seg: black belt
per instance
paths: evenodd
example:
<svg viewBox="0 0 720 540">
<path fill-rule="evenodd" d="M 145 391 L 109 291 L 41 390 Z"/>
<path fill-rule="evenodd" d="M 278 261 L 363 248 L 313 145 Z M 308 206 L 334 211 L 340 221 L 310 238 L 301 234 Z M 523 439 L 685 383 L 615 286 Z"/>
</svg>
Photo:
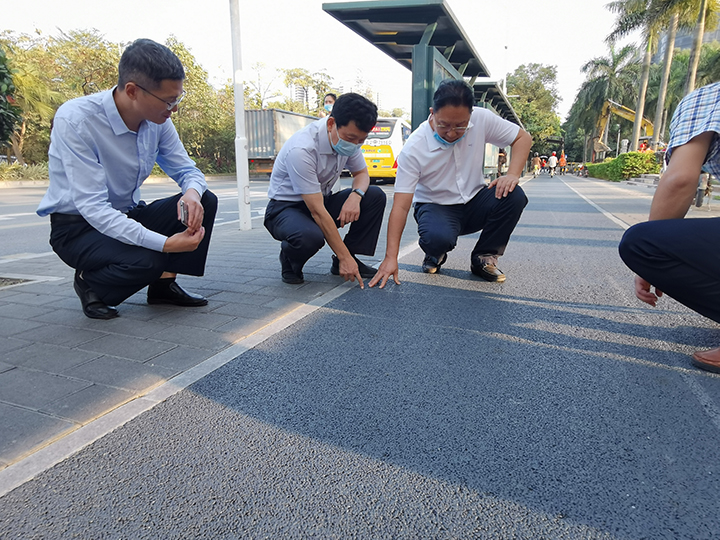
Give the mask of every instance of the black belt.
<svg viewBox="0 0 720 540">
<path fill-rule="evenodd" d="M 80 215 L 56 213 L 52 213 L 50 216 L 51 224 L 63 224 L 85 222 L 85 218 Z"/>
</svg>

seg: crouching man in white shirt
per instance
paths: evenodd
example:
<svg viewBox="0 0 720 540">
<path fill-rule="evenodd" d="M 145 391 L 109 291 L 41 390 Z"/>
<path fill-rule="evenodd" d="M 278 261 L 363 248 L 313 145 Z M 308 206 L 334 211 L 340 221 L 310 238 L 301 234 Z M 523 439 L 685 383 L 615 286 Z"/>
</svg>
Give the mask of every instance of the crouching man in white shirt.
<svg viewBox="0 0 720 540">
<path fill-rule="evenodd" d="M 497 268 L 497 260 L 504 252 L 528 199 L 518 184 L 523 166 L 532 145 L 532 137 L 518 126 L 501 118 L 489 110 L 476 107 L 472 89 L 466 82 L 458 80 L 442 81 L 435 93 L 429 118 L 412 134 L 399 156 L 393 207 L 389 218 L 386 256 L 369 285 L 384 287 L 390 275 L 398 285 L 398 252 L 403 229 L 414 197 L 415 203 L 414 215 L 418 224 L 419 244 L 425 255 L 422 267 L 424 273 L 434 274 L 438 271 L 456 245 L 458 236 L 483 231 L 471 255 L 470 268 L 472 273 L 490 282 L 503 282 L 506 276 Z M 486 185 L 484 175 L 484 156 L 486 142 L 501 147 L 511 146 L 513 150 L 507 173 Z"/>
</svg>

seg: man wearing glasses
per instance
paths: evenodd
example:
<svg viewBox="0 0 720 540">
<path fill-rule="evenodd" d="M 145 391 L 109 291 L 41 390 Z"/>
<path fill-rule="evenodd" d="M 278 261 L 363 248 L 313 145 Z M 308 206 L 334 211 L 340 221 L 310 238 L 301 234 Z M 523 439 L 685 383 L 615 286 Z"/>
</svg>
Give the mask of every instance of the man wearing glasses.
<svg viewBox="0 0 720 540">
<path fill-rule="evenodd" d="M 472 89 L 464 81 L 448 80 L 440 84 L 434 95 L 429 118 L 414 131 L 399 155 L 393 207 L 389 219 L 386 255 L 370 285 L 379 283 L 382 289 L 391 275 L 398 285 L 398 254 L 401 237 L 414 196 L 415 206 L 414 216 L 418 224 L 419 244 L 425 254 L 422 271 L 434 275 L 446 261 L 448 252 L 455 248 L 458 236 L 483 231 L 471 254 L 470 268 L 472 273 L 490 282 L 503 282 L 506 276 L 497 268 L 497 259 L 503 252 L 528 200 L 518 183 L 532 144 L 531 136 L 516 125 L 501 118 L 489 110 L 476 107 Z M 507 173 L 487 184 L 484 175 L 485 143 L 513 149 Z"/>
<path fill-rule="evenodd" d="M 139 39 L 126 48 L 120 60 L 118 85 L 110 90 L 72 100 L 62 105 L 54 118 L 49 155 L 50 185 L 36 212 L 41 216 L 51 215 L 51 247 L 65 263 L 75 269 L 74 286 L 87 318 L 110 319 L 119 315 L 116 306 L 147 285 L 147 303 L 194 307 L 208 304 L 204 297 L 183 290 L 174 280 L 178 273 L 202 277 L 217 206 L 217 197 L 208 190 L 204 176 L 187 154 L 170 119 L 185 94 L 183 88 L 184 70 L 177 56 L 166 47 L 147 39 Z M 182 189 L 176 196 L 146 204 L 140 198 L 140 187 L 157 163 Z"/>
</svg>

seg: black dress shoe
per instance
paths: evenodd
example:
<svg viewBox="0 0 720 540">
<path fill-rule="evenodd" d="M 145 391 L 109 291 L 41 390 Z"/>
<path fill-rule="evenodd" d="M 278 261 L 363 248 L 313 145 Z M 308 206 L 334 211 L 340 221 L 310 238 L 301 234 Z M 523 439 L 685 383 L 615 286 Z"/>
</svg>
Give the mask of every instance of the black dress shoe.
<svg viewBox="0 0 720 540">
<path fill-rule="evenodd" d="M 304 281 L 304 276 L 301 270 L 299 273 L 294 270 L 291 262 L 284 253 L 281 248 L 279 259 L 281 263 L 282 281 L 288 284 L 302 284 Z"/>
<path fill-rule="evenodd" d="M 354 255 L 353 258 L 357 264 L 360 275 L 362 278 L 367 279 L 374 277 L 378 270 L 374 268 L 367 265 L 358 259 Z M 339 268 L 339 259 L 333 254 L 332 259 L 331 274 L 336 275 L 336 276 L 340 275 Z"/>
<path fill-rule="evenodd" d="M 80 299 L 84 313 L 87 317 L 95 319 L 110 319 L 120 316 L 116 308 L 106 305 L 80 276 L 80 272 L 76 270 L 74 280 L 74 289 Z"/>
<path fill-rule="evenodd" d="M 163 280 L 162 279 L 153 283 L 148 286 L 147 300 L 149 304 L 170 304 L 187 307 L 196 307 L 208 305 L 208 300 L 203 296 L 185 291 L 173 280 Z"/>
</svg>

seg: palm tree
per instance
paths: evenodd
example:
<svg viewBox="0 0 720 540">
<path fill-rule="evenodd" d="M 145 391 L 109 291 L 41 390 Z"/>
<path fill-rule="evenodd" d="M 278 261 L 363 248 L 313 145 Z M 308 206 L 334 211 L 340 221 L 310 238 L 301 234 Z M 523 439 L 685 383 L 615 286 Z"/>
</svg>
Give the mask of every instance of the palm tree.
<svg viewBox="0 0 720 540">
<path fill-rule="evenodd" d="M 20 62 L 14 66 L 16 67 L 13 79 L 16 90 L 15 96 L 17 104 L 23 112 L 23 119 L 15 132 L 11 134 L 10 140 L 13 151 L 20 165 L 25 165 L 22 149 L 27 128 L 28 116 L 32 115 L 42 120 L 50 121 L 56 109 L 62 102 L 62 95 L 58 92 L 50 89 L 42 75 L 38 71 L 38 67 Z"/>
<path fill-rule="evenodd" d="M 645 94 L 647 87 L 651 47 L 663 29 L 668 28 L 668 47 L 665 58 L 665 73 L 661 83 L 666 89 L 670 68 L 669 63 L 673 55 L 674 39 L 677 25 L 687 28 L 695 27 L 693 47 L 685 85 L 684 94 L 689 93 L 694 87 L 704 31 L 704 27 L 713 27 L 717 26 L 716 16 L 720 9 L 720 0 L 617 0 L 608 5 L 609 9 L 618 13 L 618 20 L 612 33 L 607 37 L 610 42 L 641 28 L 646 45 L 645 66 L 640 82 L 640 88 L 636 110 L 636 120 L 633 132 L 632 147 L 636 149 L 639 136 L 640 124 L 644 108 Z M 659 96 L 659 105 L 656 109 L 655 124 L 661 123 L 659 119 L 664 112 L 664 105 L 666 90 L 661 89 Z M 658 135 L 653 135 L 653 143 L 657 144 L 660 130 L 654 130 Z"/>
<path fill-rule="evenodd" d="M 635 26 L 635 28 L 640 28 L 642 24 L 654 25 L 668 20 L 674 14 L 678 13 L 680 26 L 685 28 L 694 30 L 693 43 L 691 50 L 691 59 L 689 64 L 685 86 L 685 95 L 693 90 L 695 86 L 697 69 L 705 30 L 717 28 L 720 11 L 720 0 L 649 0 L 644 22 Z"/>
<path fill-rule="evenodd" d="M 642 35 L 645 49 L 635 111 L 635 120 L 631 140 L 631 150 L 637 150 L 645 104 L 652 54 L 654 48 L 657 43 L 658 29 L 658 22 L 652 23 L 646 13 L 652 0 L 617 0 L 607 5 L 608 9 L 618 14 L 615 27 L 606 40 L 610 43 L 614 43 L 617 39 L 626 35 L 640 25 L 643 29 Z"/>
<path fill-rule="evenodd" d="M 626 45 L 617 51 L 613 45 L 609 46 L 609 56 L 605 56 L 593 58 L 581 67 L 581 71 L 587 75 L 587 79 L 582 85 L 571 108 L 567 124 L 588 134 L 594 133 L 593 139 L 604 135 L 596 132 L 596 125 L 604 103 L 609 99 L 625 105 L 634 101 L 635 97 L 635 86 L 639 73 L 640 66 L 638 62 L 635 48 L 631 45 Z"/>
</svg>

